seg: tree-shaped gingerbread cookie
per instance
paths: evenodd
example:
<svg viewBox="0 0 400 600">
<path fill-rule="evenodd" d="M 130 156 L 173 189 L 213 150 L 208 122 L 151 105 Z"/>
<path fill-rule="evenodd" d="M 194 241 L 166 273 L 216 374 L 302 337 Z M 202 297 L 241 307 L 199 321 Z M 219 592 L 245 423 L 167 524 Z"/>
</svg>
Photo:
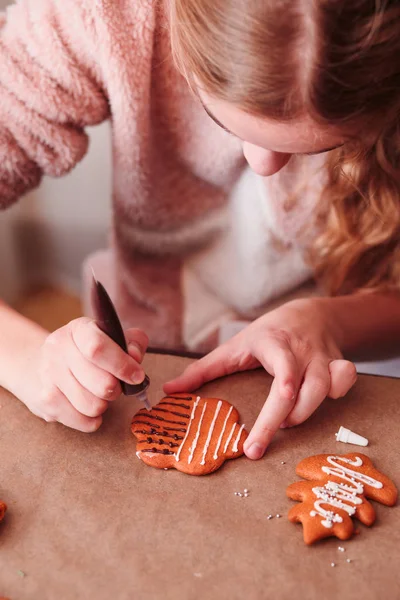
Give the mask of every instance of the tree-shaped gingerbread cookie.
<svg viewBox="0 0 400 600">
<path fill-rule="evenodd" d="M 376 469 L 368 457 L 359 453 L 350 453 L 345 455 L 333 455 L 323 454 L 306 458 L 296 467 L 296 473 L 308 481 L 300 481 L 288 486 L 287 497 L 300 502 L 289 511 L 289 521 L 302 523 L 305 544 L 311 544 L 321 539 L 332 536 L 345 540 L 351 537 L 354 531 L 353 516 L 369 527 L 375 520 L 375 511 L 368 498 L 392 507 L 397 501 L 397 489 L 391 480 Z"/>
</svg>

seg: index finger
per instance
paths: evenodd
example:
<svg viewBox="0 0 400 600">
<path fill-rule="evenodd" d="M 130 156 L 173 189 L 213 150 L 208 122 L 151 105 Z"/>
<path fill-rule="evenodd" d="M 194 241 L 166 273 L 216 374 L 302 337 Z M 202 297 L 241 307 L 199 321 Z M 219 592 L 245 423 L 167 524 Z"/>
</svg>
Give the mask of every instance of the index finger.
<svg viewBox="0 0 400 600">
<path fill-rule="evenodd" d="M 251 459 L 256 460 L 261 458 L 264 454 L 267 447 L 282 423 L 292 410 L 294 405 L 296 396 L 285 395 L 280 388 L 278 379 L 275 377 L 272 384 L 269 395 L 244 445 L 244 449 L 247 456 Z"/>
<path fill-rule="evenodd" d="M 80 322 L 71 327 L 71 336 L 73 341 L 82 355 L 92 363 L 98 367 L 113 375 L 118 379 L 125 381 L 129 383 L 138 384 L 142 382 L 145 376 L 143 369 L 138 362 L 123 350 L 92 321 Z"/>
<path fill-rule="evenodd" d="M 214 379 L 228 375 L 239 370 L 243 370 L 257 366 L 253 360 L 254 365 L 250 364 L 248 366 L 241 361 L 241 352 L 232 350 L 230 344 L 223 344 L 212 351 L 207 355 L 189 365 L 180 376 L 171 381 L 167 382 L 164 386 L 165 393 L 170 393 L 185 392 L 200 388 L 203 384 Z"/>
</svg>

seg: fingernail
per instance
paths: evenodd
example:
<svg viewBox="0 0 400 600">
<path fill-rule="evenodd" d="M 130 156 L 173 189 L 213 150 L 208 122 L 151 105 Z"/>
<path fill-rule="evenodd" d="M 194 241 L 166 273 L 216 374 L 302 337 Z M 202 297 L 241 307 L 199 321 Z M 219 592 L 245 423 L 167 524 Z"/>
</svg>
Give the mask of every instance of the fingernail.
<svg viewBox="0 0 400 600">
<path fill-rule="evenodd" d="M 287 428 L 287 424 L 285 420 L 284 422 L 281 423 L 280 428 L 283 429 Z"/>
<path fill-rule="evenodd" d="M 134 371 L 131 377 L 131 383 L 133 383 L 135 385 L 142 383 L 145 377 L 145 374 L 143 370 L 139 370 L 141 371 Z"/>
<path fill-rule="evenodd" d="M 136 342 L 130 342 L 128 346 L 128 352 L 133 351 L 139 352 L 142 356 L 144 352 L 144 349 Z"/>
<path fill-rule="evenodd" d="M 257 460 L 261 458 L 264 454 L 264 448 L 258 443 L 254 443 L 247 449 L 246 450 L 246 454 L 249 458 L 253 460 Z"/>
</svg>

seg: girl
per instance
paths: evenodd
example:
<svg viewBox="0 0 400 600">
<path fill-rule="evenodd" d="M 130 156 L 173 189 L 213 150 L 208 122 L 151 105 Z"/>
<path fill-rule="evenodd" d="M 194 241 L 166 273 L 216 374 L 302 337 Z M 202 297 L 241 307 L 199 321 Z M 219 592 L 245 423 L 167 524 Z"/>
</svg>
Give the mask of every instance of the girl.
<svg viewBox="0 0 400 600">
<path fill-rule="evenodd" d="M 42 174 L 62 176 L 84 156 L 88 145 L 84 128 L 110 118 L 113 125 L 114 173 L 114 210 L 112 249 L 88 260 L 112 294 L 126 325 L 137 324 L 149 334 L 152 343 L 169 347 L 214 345 L 220 325 L 229 320 L 260 315 L 271 300 L 307 281 L 311 268 L 328 294 L 288 301 L 253 321 L 249 326 L 164 387 L 169 392 L 191 389 L 214 377 L 262 365 L 274 378 L 270 395 L 248 439 L 245 452 L 251 459 L 261 457 L 277 429 L 305 421 L 325 398 L 343 396 L 356 381 L 355 367 L 342 355 L 392 344 L 400 335 L 400 222 L 399 213 L 400 7 L 398 1 L 344 0 L 159 0 L 69 0 L 20 0 L 0 22 L 0 200 L 4 208 L 41 181 Z M 97 429 L 109 402 L 119 396 L 117 377 L 136 384 L 144 378 L 140 364 L 148 342 L 146 333 L 127 328 L 130 356 L 125 356 L 87 317 L 73 322 L 50 335 L 3 305 L 0 314 L 0 383 L 20 398 L 37 415 L 87 432 Z"/>
</svg>

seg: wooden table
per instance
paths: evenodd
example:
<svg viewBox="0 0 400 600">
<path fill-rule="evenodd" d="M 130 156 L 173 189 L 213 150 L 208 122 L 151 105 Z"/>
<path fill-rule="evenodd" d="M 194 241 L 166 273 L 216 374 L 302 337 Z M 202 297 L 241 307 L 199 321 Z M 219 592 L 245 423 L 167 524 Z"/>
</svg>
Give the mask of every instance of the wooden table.
<svg viewBox="0 0 400 600">
<path fill-rule="evenodd" d="M 371 530 L 359 525 L 360 534 L 344 544 L 333 538 L 310 548 L 303 545 L 301 526 L 289 523 L 285 516 L 292 503 L 285 496 L 286 485 L 296 480 L 295 465 L 307 455 L 326 452 L 344 453 L 355 449 L 335 441 L 334 434 L 341 424 L 353 429 L 370 439 L 370 446 L 361 450 L 373 458 L 376 466 L 400 485 L 400 380 L 363 376 L 345 400 L 327 401 L 304 425 L 278 434 L 264 459 L 256 463 L 243 458 L 228 462 L 212 476 L 196 478 L 173 471 L 159 471 L 145 466 L 135 455 L 135 442 L 128 427 L 138 404 L 125 398 L 112 406 L 99 433 L 87 435 L 38 420 L 7 392 L 0 390 L 0 497 L 10 506 L 0 530 L 0 594 L 14 600 L 146 600 L 319 599 L 398 600 L 400 596 L 400 508 L 376 505 L 377 521 Z M 267 394 L 271 379 L 260 370 L 208 384 L 201 393 L 223 397 L 234 402 L 248 428 L 253 424 Z M 154 403 L 160 396 L 163 381 L 179 373 L 189 359 L 155 355 L 146 357 L 146 368 L 152 380 L 151 396 Z M 238 498 L 233 492 L 249 488 L 249 498 Z M 267 514 L 283 516 L 268 520 Z M 338 552 L 338 546 L 345 546 L 345 553 Z"/>
</svg>

